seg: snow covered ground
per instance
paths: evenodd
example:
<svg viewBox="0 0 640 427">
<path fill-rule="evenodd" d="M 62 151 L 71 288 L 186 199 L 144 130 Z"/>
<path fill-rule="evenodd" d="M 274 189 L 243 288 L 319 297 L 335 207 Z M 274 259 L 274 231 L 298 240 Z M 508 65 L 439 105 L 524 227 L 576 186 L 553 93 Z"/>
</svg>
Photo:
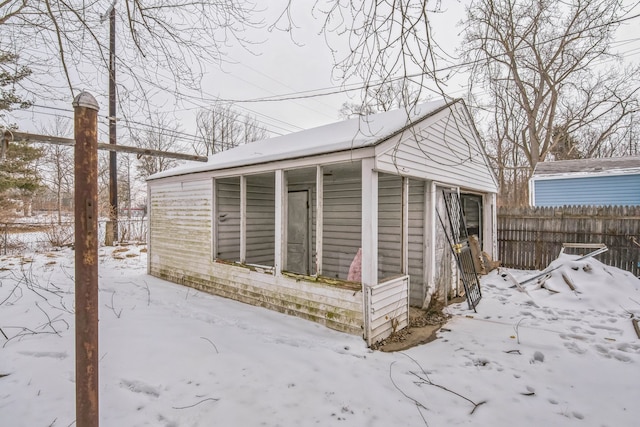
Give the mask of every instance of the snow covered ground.
<svg viewBox="0 0 640 427">
<path fill-rule="evenodd" d="M 206 294 L 145 275 L 146 255 L 134 246 L 122 252 L 100 249 L 100 410 L 101 426 L 453 426 L 640 426 L 640 342 L 632 326 L 631 316 L 640 317 L 640 279 L 591 259 L 576 261 L 566 255 L 560 261 L 568 263 L 553 272 L 542 289 L 533 281 L 522 293 L 496 271 L 482 279 L 483 297 L 476 314 L 467 310 L 466 303 L 450 306 L 451 320 L 432 343 L 398 353 L 370 351 L 361 338 L 332 331 L 314 323 Z M 6 338 L 0 334 L 0 426 L 74 426 L 73 251 L 66 250 L 47 254 L 0 258 L 0 327 Z M 572 292 L 562 277 L 563 272 L 577 288 Z M 521 279 L 533 273 L 510 271 Z"/>
</svg>

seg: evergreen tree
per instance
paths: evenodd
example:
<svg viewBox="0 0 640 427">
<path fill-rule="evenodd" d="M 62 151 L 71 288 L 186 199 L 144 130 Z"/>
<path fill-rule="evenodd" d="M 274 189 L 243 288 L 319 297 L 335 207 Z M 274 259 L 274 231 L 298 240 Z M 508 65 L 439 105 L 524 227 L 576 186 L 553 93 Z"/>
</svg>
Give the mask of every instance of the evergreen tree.
<svg viewBox="0 0 640 427">
<path fill-rule="evenodd" d="M 16 84 L 31 74 L 31 70 L 27 67 L 18 65 L 18 56 L 9 52 L 0 51 L 0 112 L 7 110 L 11 110 L 15 108 L 28 108 L 32 103 L 21 98 L 16 92 Z"/>
<path fill-rule="evenodd" d="M 36 164 L 43 154 L 43 150 L 33 147 L 21 142 L 6 143 L 3 139 L 1 148 L 2 154 L 0 161 L 0 210 L 4 218 L 0 218 L 5 221 L 21 199 L 27 214 L 31 198 L 40 187 L 40 180 L 38 176 Z M 18 55 L 0 51 L 0 118 L 4 111 L 9 111 L 15 108 L 26 108 L 31 104 L 16 93 L 16 87 L 21 80 L 29 76 L 31 72 L 27 67 L 18 65 Z"/>
<path fill-rule="evenodd" d="M 0 206 L 5 209 L 17 206 L 18 201 L 22 201 L 25 212 L 27 215 L 31 200 L 37 190 L 41 187 L 40 178 L 37 172 L 37 162 L 44 155 L 44 150 L 29 145 L 23 142 L 16 142 L 8 145 L 5 154 L 4 160 L 0 161 Z"/>
</svg>

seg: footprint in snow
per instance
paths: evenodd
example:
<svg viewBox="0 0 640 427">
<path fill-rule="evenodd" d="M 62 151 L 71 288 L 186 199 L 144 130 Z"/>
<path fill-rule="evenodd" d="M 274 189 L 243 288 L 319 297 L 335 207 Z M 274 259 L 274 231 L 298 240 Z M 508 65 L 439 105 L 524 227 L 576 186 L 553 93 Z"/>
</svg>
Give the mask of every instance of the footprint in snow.
<svg viewBox="0 0 640 427">
<path fill-rule="evenodd" d="M 627 353 L 631 353 L 640 354 L 640 345 L 633 344 L 629 343 L 621 343 L 616 346 L 617 350 Z"/>
<path fill-rule="evenodd" d="M 572 342 L 568 342 L 564 343 L 565 348 L 566 348 L 572 353 L 577 354 L 579 355 L 587 353 L 587 349 L 580 347 L 576 342 L 570 341 Z"/>
<path fill-rule="evenodd" d="M 120 384 L 122 388 L 126 388 L 135 393 L 139 393 L 144 394 L 155 397 L 159 397 L 160 393 L 157 388 L 147 384 L 140 381 L 121 380 Z"/>
</svg>

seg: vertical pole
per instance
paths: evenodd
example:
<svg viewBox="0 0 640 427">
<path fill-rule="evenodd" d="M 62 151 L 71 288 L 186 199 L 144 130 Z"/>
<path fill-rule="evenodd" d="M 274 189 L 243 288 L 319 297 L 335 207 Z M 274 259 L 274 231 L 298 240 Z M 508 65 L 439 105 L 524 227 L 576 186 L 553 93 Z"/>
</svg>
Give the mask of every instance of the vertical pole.
<svg viewBox="0 0 640 427">
<path fill-rule="evenodd" d="M 281 168 L 275 171 L 275 231 L 274 242 L 275 246 L 274 251 L 274 268 L 276 276 L 281 276 L 284 265 L 286 265 L 286 238 L 285 233 L 286 229 L 285 224 L 286 226 L 286 177 L 284 172 Z"/>
<path fill-rule="evenodd" d="M 74 114 L 74 134 L 76 142 L 74 148 L 75 210 L 75 299 L 76 347 L 76 427 L 98 427 L 98 277 L 97 196 L 98 192 L 97 179 L 98 162 L 97 151 L 97 123 L 98 105 L 94 97 L 86 92 L 82 92 L 73 100 Z"/>
<path fill-rule="evenodd" d="M 375 166 L 373 158 L 364 158 L 361 163 L 362 189 L 362 222 L 361 226 L 362 252 L 362 286 L 375 286 L 378 282 L 378 174 L 374 168 Z"/>
<path fill-rule="evenodd" d="M 406 177 L 402 177 L 401 204 L 401 208 L 402 212 L 401 217 L 402 218 L 401 223 L 401 273 L 405 275 L 409 275 L 409 256 L 408 258 L 409 250 L 409 178 Z"/>
<path fill-rule="evenodd" d="M 241 174 L 240 179 L 240 255 L 240 262 L 245 265 L 246 261 L 246 257 L 247 245 L 246 247 L 247 231 L 247 177 Z"/>
<path fill-rule="evenodd" d="M 215 178 L 212 178 L 212 219 L 211 217 L 212 225 L 211 229 L 212 231 L 211 240 L 212 252 L 212 256 L 211 260 L 215 261 L 218 257 L 218 212 L 217 189 L 217 182 Z M 148 192 L 147 200 L 151 200 L 150 197 L 150 192 Z M 152 257 L 148 254 L 148 259 Z M 150 248 L 150 245 L 148 244 L 147 248 Z"/>
<path fill-rule="evenodd" d="M 318 277 L 322 275 L 323 254 L 323 228 L 324 218 L 323 214 L 324 198 L 324 181 L 323 168 L 321 165 L 317 165 L 316 172 L 316 269 L 315 273 Z"/>
<path fill-rule="evenodd" d="M 115 38 L 116 22 L 115 1 L 109 13 L 110 27 L 109 73 L 109 144 L 117 144 L 116 129 L 116 73 Z M 117 154 L 114 150 L 109 152 L 109 163 L 110 183 L 109 187 L 110 209 L 110 213 L 109 217 L 113 227 L 112 234 L 112 240 L 114 243 L 118 241 L 118 206 L 117 183 Z"/>
</svg>

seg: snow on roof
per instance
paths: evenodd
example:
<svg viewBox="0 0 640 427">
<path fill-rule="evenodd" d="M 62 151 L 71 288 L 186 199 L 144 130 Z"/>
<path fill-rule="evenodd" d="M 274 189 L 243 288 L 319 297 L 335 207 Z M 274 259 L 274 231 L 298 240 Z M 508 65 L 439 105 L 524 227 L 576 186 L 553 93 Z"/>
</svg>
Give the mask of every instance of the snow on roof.
<svg viewBox="0 0 640 427">
<path fill-rule="evenodd" d="M 539 176 L 553 175 L 572 174 L 590 175 L 591 174 L 604 174 L 619 171 L 628 171 L 630 172 L 634 170 L 640 173 L 640 156 L 626 156 L 628 157 L 600 158 L 585 159 L 542 162 L 538 163 L 534 171 L 534 177 Z"/>
<path fill-rule="evenodd" d="M 390 137 L 410 124 L 418 122 L 438 112 L 457 101 L 443 100 L 420 104 L 410 109 L 399 109 L 373 115 L 351 119 L 289 134 L 245 144 L 210 156 L 207 163 L 190 162 L 172 169 L 149 176 L 150 180 L 172 176 L 218 170 L 329 153 L 374 146 Z"/>
</svg>

